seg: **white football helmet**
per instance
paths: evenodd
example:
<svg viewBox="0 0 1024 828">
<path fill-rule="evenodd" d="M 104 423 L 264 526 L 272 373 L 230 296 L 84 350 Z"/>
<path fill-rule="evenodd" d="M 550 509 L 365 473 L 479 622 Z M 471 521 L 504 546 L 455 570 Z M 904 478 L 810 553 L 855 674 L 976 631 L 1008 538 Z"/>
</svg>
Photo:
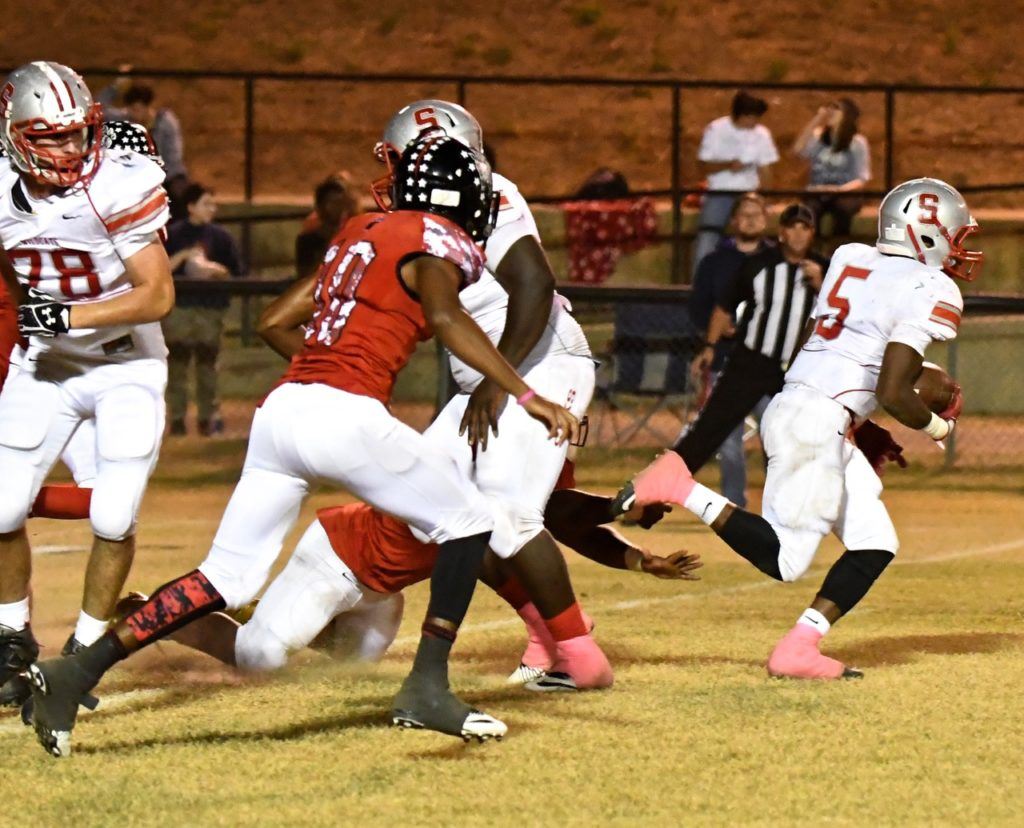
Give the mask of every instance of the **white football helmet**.
<svg viewBox="0 0 1024 828">
<path fill-rule="evenodd" d="M 393 167 L 408 145 L 426 132 L 439 130 L 461 142 L 477 152 L 483 153 L 482 129 L 474 116 L 458 104 L 437 99 L 423 99 L 405 105 L 392 116 L 385 129 L 381 141 L 374 146 L 375 157 L 387 167 L 387 175 L 373 182 L 371 189 L 379 206 L 385 210 L 390 208 L 390 195 Z"/>
<path fill-rule="evenodd" d="M 98 167 L 101 144 L 99 137 L 101 110 L 81 77 L 69 67 L 50 61 L 37 61 L 19 67 L 8 76 L 0 90 L 0 142 L 14 167 L 43 184 L 61 187 L 69 187 L 88 180 Z M 56 151 L 38 146 L 36 139 L 67 135 L 81 131 L 80 149 L 76 152 Z"/>
<path fill-rule="evenodd" d="M 941 180 L 930 178 L 919 178 L 902 183 L 888 193 L 879 207 L 877 249 L 883 253 L 913 258 L 927 265 L 939 268 L 951 276 L 970 281 L 977 277 L 984 257 L 983 252 L 965 249 L 964 244 L 967 237 L 978 230 L 978 225 L 969 211 L 962 195 L 954 188 Z"/>
</svg>

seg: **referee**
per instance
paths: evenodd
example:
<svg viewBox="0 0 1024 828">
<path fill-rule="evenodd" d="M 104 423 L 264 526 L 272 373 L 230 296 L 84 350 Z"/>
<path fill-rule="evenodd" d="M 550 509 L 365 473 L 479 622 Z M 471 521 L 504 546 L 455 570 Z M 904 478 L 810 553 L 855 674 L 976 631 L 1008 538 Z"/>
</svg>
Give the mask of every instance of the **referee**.
<svg viewBox="0 0 1024 828">
<path fill-rule="evenodd" d="M 674 448 L 692 472 L 696 472 L 712 457 L 729 434 L 765 396 L 772 397 L 782 389 L 786 370 L 800 343 L 827 265 L 827 260 L 809 250 L 815 235 L 815 216 L 805 204 L 790 204 L 780 215 L 779 244 L 749 257 L 739 271 L 733 284 L 713 310 L 704 347 L 695 359 L 692 370 L 702 372 L 711 366 L 717 342 L 731 331 L 734 312 L 738 320 L 734 337 L 735 345 L 705 405 Z"/>
</svg>

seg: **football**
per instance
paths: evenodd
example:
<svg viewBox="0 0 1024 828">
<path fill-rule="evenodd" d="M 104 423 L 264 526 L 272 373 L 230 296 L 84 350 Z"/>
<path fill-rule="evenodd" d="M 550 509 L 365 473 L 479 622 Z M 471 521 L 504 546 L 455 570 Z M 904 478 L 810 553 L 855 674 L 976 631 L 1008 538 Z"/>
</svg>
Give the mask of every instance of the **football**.
<svg viewBox="0 0 1024 828">
<path fill-rule="evenodd" d="M 941 413 L 949 406 L 952 401 L 958 386 L 951 376 L 940 366 L 926 362 L 915 384 L 915 390 L 931 411 L 935 413 Z"/>
</svg>

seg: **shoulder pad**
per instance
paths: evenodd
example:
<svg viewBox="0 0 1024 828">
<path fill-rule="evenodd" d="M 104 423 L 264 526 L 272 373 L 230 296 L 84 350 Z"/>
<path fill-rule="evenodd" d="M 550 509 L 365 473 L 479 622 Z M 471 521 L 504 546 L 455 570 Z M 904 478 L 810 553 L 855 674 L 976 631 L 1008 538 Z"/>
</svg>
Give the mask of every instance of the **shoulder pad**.
<svg viewBox="0 0 1024 828">
<path fill-rule="evenodd" d="M 108 150 L 129 150 L 144 156 L 157 163 L 162 167 L 163 163 L 148 131 L 144 126 L 130 121 L 122 120 L 118 121 L 108 121 L 103 124 L 102 133 L 102 146 Z"/>
</svg>

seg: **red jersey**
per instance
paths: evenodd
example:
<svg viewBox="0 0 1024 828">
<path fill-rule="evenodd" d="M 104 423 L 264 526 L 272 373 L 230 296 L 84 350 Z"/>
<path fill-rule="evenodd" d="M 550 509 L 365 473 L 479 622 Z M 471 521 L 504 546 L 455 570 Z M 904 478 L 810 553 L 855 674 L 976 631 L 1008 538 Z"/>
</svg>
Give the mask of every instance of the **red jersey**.
<svg viewBox="0 0 1024 828">
<path fill-rule="evenodd" d="M 18 343 L 19 335 L 17 321 L 17 309 L 2 278 L 0 278 L 0 388 L 2 388 L 8 373 L 11 353 Z"/>
<path fill-rule="evenodd" d="M 452 261 L 464 275 L 460 289 L 478 280 L 484 268 L 483 252 L 459 226 L 437 215 L 408 211 L 351 217 L 332 242 L 321 266 L 315 292 L 315 313 L 302 351 L 296 355 L 281 382 L 320 383 L 389 403 L 396 376 L 408 360 L 418 343 L 433 336 L 416 297 L 409 292 L 398 275 L 402 265 L 421 254 Z"/>
<path fill-rule="evenodd" d="M 434 544 L 423 543 L 416 539 L 406 524 L 361 502 L 356 502 L 339 507 L 332 507 L 319 510 L 317 516 L 327 535 L 333 550 L 362 584 L 377 592 L 396 593 L 409 586 L 429 578 L 437 559 L 438 547 Z M 567 459 L 555 489 L 574 488 L 574 463 Z"/>
</svg>

